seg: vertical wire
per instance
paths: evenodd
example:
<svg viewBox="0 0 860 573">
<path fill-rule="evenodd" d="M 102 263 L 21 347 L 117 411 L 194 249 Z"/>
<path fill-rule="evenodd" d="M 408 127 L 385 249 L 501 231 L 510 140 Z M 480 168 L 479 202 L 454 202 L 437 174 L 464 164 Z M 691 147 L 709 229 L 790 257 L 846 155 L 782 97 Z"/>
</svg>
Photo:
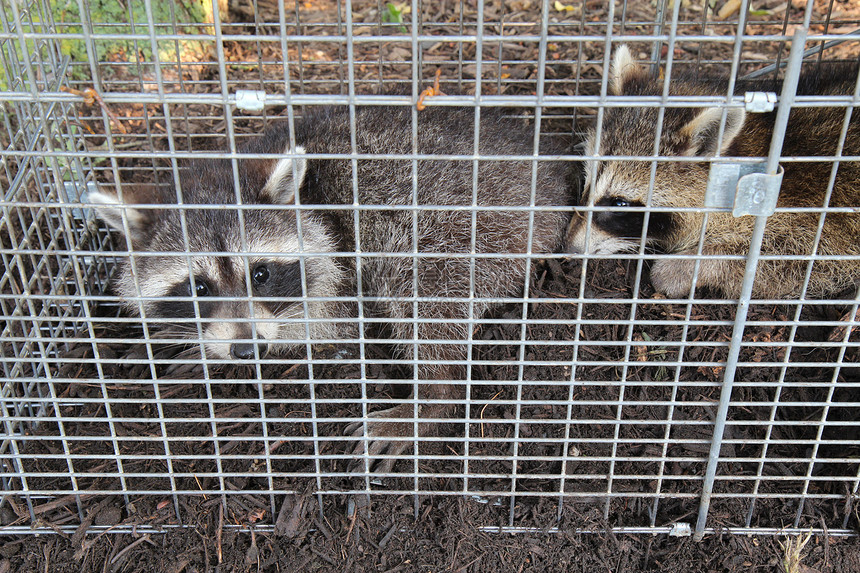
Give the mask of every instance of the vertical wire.
<svg viewBox="0 0 860 573">
<path fill-rule="evenodd" d="M 297 230 L 298 256 L 300 271 L 302 295 L 302 314 L 305 321 L 305 355 L 307 359 L 309 403 L 311 412 L 311 424 L 313 451 L 314 475 L 317 491 L 317 503 L 320 517 L 324 518 L 323 512 L 322 481 L 321 450 L 318 405 L 316 374 L 313 362 L 313 349 L 311 329 L 311 316 L 308 302 L 307 263 L 305 252 L 304 239 L 301 211 L 300 183 L 297 178 L 295 162 L 293 168 L 293 182 L 296 186 L 295 193 L 295 214 Z M 289 144 L 291 150 L 295 150 L 298 143 L 295 138 L 295 108 L 292 102 L 292 81 L 289 66 L 289 48 L 286 29 L 286 10 L 283 3 L 278 2 L 278 12 L 281 44 L 284 90 L 288 102 L 287 109 L 287 124 L 289 131 Z M 299 62 L 303 59 L 300 46 L 297 50 Z M 296 24 L 298 32 L 299 23 L 298 18 Z"/>
<path fill-rule="evenodd" d="M 694 540 L 702 540 L 712 497 L 722 443 L 740 351 L 743 341 L 743 333 L 745 328 L 758 261 L 761 250 L 767 217 L 757 216 L 755 223 L 745 270 L 744 279 L 738 304 L 714 428 L 703 485 L 694 536 Z M 812 13 L 812 0 L 807 2 L 804 25 L 796 30 L 793 38 L 787 71 L 777 111 L 766 169 L 767 174 L 777 173 L 786 127 L 797 87 L 807 31 Z"/>
<path fill-rule="evenodd" d="M 579 349 L 581 345 L 583 314 L 589 257 L 584 255 L 579 258 L 581 262 L 579 277 L 578 302 L 574 323 L 573 351 L 570 364 L 571 371 L 569 382 L 565 430 L 565 450 L 562 457 L 560 488 L 564 491 L 571 446 L 571 427 L 573 423 L 573 406 L 575 398 L 575 386 L 578 379 Z M 609 84 L 609 74 L 612 58 L 612 28 L 615 12 L 615 2 L 610 2 L 608 6 L 606 34 L 604 44 L 603 71 L 594 134 L 594 149 L 586 150 L 589 155 L 600 156 L 603 121 L 607 101 Z M 585 235 L 584 244 L 589 245 L 592 230 L 594 194 L 590 192 L 588 208 L 585 215 Z M 592 185 L 596 184 L 597 160 L 590 160 L 590 165 L 585 167 L 589 171 Z M 560 498 L 557 510 L 557 519 L 561 518 L 564 504 Z"/>
<path fill-rule="evenodd" d="M 540 154 L 540 132 L 544 97 L 546 88 L 545 77 L 548 29 L 549 0 L 543 0 L 542 14 L 538 55 L 538 74 L 536 90 L 537 100 L 535 108 L 534 128 L 531 170 L 530 192 L 528 218 L 528 231 L 526 247 L 526 257 L 524 262 L 523 301 L 521 309 L 520 342 L 518 351 L 517 390 L 513 444 L 513 461 L 511 481 L 511 509 L 509 515 L 509 525 L 513 527 L 514 517 L 514 506 L 516 499 L 516 487 L 522 414 L 522 406 L 528 318 L 530 279 L 532 264 L 532 253 L 534 234 L 535 209 L 537 192 L 538 158 Z"/>
<path fill-rule="evenodd" d="M 353 195 L 353 231 L 355 239 L 355 258 L 357 305 L 357 323 L 359 350 L 360 384 L 361 394 L 363 435 L 360 439 L 363 443 L 362 461 L 364 472 L 364 489 L 368 506 L 370 501 L 371 483 L 369 445 L 370 447 L 368 400 L 367 386 L 369 382 L 367 377 L 366 326 L 364 309 L 362 277 L 362 251 L 360 225 L 360 203 L 358 175 L 355 76 L 353 31 L 352 22 L 352 0 L 345 0 L 346 27 L 349 119 L 351 180 Z"/>
<path fill-rule="evenodd" d="M 419 429 L 420 404 L 419 393 L 421 383 L 418 362 L 420 355 L 419 350 L 420 338 L 419 334 L 420 322 L 418 297 L 419 293 L 419 261 L 418 195 L 419 191 L 418 162 L 414 155 L 419 153 L 418 138 L 418 109 L 413 104 L 410 108 L 411 120 L 411 152 L 413 156 L 410 163 L 412 182 L 412 207 L 411 211 L 412 239 L 412 308 L 413 323 L 412 328 L 412 356 L 414 361 L 412 386 L 413 446 L 413 506 L 414 517 L 418 519 L 419 505 L 419 462 L 419 448 L 420 444 Z M 411 94 L 419 94 L 421 73 L 420 56 L 420 45 L 417 39 L 420 22 L 420 12 L 418 0 L 412 0 L 411 9 L 413 16 L 411 27 L 411 44 L 413 57 L 411 66 L 412 74 Z M 425 384 L 430 382 L 425 380 Z"/>
</svg>

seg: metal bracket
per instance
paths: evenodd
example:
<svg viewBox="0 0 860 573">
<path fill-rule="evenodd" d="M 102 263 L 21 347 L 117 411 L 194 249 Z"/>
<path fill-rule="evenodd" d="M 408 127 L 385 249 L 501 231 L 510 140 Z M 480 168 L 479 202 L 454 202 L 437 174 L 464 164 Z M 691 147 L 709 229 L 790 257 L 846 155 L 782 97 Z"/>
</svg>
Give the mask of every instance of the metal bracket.
<svg viewBox="0 0 860 573">
<path fill-rule="evenodd" d="M 744 215 L 765 216 L 772 215 L 776 207 L 784 171 L 781 165 L 777 174 L 769 175 L 764 172 L 766 163 L 762 161 L 755 163 L 712 163 L 705 198 L 705 208 L 732 209 L 733 217 L 739 217 Z"/>
<path fill-rule="evenodd" d="M 93 181 L 87 181 L 85 190 L 82 190 L 78 181 L 66 181 L 62 183 L 65 195 L 61 200 L 70 203 L 80 203 L 89 201 L 88 197 L 89 193 L 99 190 L 98 184 Z M 91 207 L 80 206 L 71 208 L 72 217 L 77 219 L 88 220 L 90 217 Z"/>
<path fill-rule="evenodd" d="M 765 113 L 773 111 L 777 102 L 777 94 L 773 92 L 746 92 L 744 95 L 745 108 L 747 112 L 756 113 Z"/>
<path fill-rule="evenodd" d="M 263 110 L 265 106 L 266 92 L 261 90 L 237 90 L 235 96 L 235 101 L 237 108 L 247 111 L 259 111 Z"/>
</svg>

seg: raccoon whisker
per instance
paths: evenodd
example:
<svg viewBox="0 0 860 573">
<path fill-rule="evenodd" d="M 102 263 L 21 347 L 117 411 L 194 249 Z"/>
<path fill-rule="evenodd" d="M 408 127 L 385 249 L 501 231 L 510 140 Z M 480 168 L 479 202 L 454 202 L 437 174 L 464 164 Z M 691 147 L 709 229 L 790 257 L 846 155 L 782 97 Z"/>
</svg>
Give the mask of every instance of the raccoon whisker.
<svg viewBox="0 0 860 573">
<path fill-rule="evenodd" d="M 283 302 L 279 304 L 272 309 L 272 314 L 279 319 L 287 319 L 285 320 L 299 319 L 304 317 L 303 309 L 300 307 L 294 311 L 290 311 L 290 308 L 296 303 L 290 302 Z"/>
<path fill-rule="evenodd" d="M 168 342 L 161 342 L 161 340 L 174 339 L 192 339 L 198 337 L 198 333 L 196 328 L 185 328 L 184 325 L 171 325 L 170 327 L 156 331 L 151 335 L 151 340 L 158 348 L 156 355 L 164 355 L 171 354 L 173 358 L 192 358 L 191 354 L 196 353 L 196 358 L 200 359 L 200 353 L 199 348 L 193 340 L 188 340 L 187 342 L 172 340 Z"/>
<path fill-rule="evenodd" d="M 195 343 L 190 342 L 186 343 L 177 342 L 173 343 L 161 343 L 154 339 L 152 341 L 155 346 L 156 344 L 160 351 L 163 350 L 165 351 L 170 350 L 185 349 L 194 344 Z"/>
<path fill-rule="evenodd" d="M 199 348 L 186 346 L 185 349 L 176 354 L 174 358 L 181 359 L 186 359 L 201 360 L 201 353 Z"/>
<path fill-rule="evenodd" d="M 160 346 L 153 350 L 153 356 L 155 359 L 162 360 L 199 361 L 199 353 L 196 358 L 188 354 L 188 346 L 169 345 L 167 346 Z"/>
<path fill-rule="evenodd" d="M 170 325 L 154 331 L 151 335 L 152 338 L 172 338 L 195 339 L 199 337 L 199 332 L 196 325 L 178 325 Z"/>
<path fill-rule="evenodd" d="M 192 331 L 183 331 L 176 330 L 172 331 L 159 331 L 154 333 L 149 337 L 153 340 L 166 340 L 178 338 L 185 340 L 193 340 L 197 338 L 198 334 L 196 330 Z M 175 344 L 185 344 L 181 342 L 172 342 Z"/>
<path fill-rule="evenodd" d="M 196 334 L 196 331 L 192 333 L 191 331 L 160 331 L 152 334 L 149 338 L 156 340 L 162 340 L 173 339 L 177 338 L 188 339 L 190 334 Z"/>
</svg>

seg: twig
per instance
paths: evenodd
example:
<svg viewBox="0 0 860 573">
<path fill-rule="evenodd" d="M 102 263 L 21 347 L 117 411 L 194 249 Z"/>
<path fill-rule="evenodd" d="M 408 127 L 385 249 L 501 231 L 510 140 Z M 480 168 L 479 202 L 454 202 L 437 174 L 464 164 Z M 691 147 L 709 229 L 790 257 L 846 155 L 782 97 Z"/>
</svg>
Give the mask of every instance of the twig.
<svg viewBox="0 0 860 573">
<path fill-rule="evenodd" d="M 311 552 L 330 564 L 330 565 L 334 566 L 338 565 L 332 559 L 324 554 L 317 550 L 312 547 L 309 548 Z"/>
<path fill-rule="evenodd" d="M 479 416 L 480 419 L 483 420 L 485 410 L 489 406 L 489 402 L 482 407 Z M 503 391 L 499 391 L 489 400 L 491 401 L 495 400 Z M 481 425 L 481 437 L 484 438 L 484 425 L 482 420 Z"/>
<path fill-rule="evenodd" d="M 36 516 L 51 510 L 68 505 L 75 502 L 79 499 L 83 501 L 88 499 L 94 497 L 94 494 L 70 494 L 40 505 L 33 508 L 33 514 Z"/>
<path fill-rule="evenodd" d="M 857 325 L 843 326 L 835 326 L 827 339 L 831 342 L 836 342 L 846 337 L 846 335 L 850 337 Z M 859 307 L 853 316 L 848 312 L 840 318 L 840 322 L 849 322 L 853 321 L 856 322 L 860 321 L 860 309 Z"/>
<path fill-rule="evenodd" d="M 218 530 L 216 536 L 217 556 L 219 565 L 223 564 L 222 563 L 222 538 L 224 518 L 224 506 L 222 502 L 219 506 L 219 519 Z"/>
<path fill-rule="evenodd" d="M 81 91 L 70 87 L 62 86 L 61 91 L 84 98 L 84 103 L 87 105 L 92 105 L 97 102 L 103 110 L 116 125 L 117 130 L 123 134 L 127 133 L 124 127 L 117 116 L 111 111 L 100 95 L 95 89 L 88 87 Z"/>
<path fill-rule="evenodd" d="M 441 68 L 436 70 L 435 78 L 433 87 L 427 88 L 420 93 L 418 100 L 416 104 L 416 109 L 422 112 L 425 108 L 424 101 L 425 97 L 432 96 L 441 96 L 446 95 L 439 87 L 441 72 Z"/>
<path fill-rule="evenodd" d="M 131 543 L 120 551 L 110 560 L 110 564 L 112 565 L 117 562 L 120 558 L 135 547 L 145 542 L 151 542 L 149 533 L 145 535 Z"/>
<path fill-rule="evenodd" d="M 344 543 L 348 543 L 349 541 L 350 536 L 354 528 L 357 519 L 358 513 L 359 512 L 354 512 L 352 516 L 350 518 L 350 524 L 346 537 L 346 542 Z"/>
<path fill-rule="evenodd" d="M 50 547 L 47 543 L 43 547 L 43 554 L 45 559 L 44 572 L 49 573 L 50 569 Z"/>
</svg>

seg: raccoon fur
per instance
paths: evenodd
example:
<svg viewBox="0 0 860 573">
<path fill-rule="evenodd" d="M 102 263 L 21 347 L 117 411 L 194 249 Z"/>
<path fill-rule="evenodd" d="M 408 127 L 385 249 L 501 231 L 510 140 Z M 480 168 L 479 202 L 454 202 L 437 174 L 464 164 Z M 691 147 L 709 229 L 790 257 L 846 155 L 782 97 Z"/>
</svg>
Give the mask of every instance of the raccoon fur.
<svg viewBox="0 0 860 573">
<path fill-rule="evenodd" d="M 695 211 L 703 205 L 709 174 L 709 158 L 718 153 L 723 157 L 767 157 L 776 113 L 746 113 L 742 108 L 728 108 L 722 141 L 717 138 L 723 107 L 702 108 L 666 107 L 659 146 L 659 156 L 702 157 L 702 162 L 658 162 L 651 197 L 648 193 L 652 167 L 651 161 L 587 161 L 583 204 L 594 208 L 589 230 L 584 211 L 573 217 L 567 239 L 570 252 L 604 254 L 638 251 L 641 241 L 646 203 L 651 209 L 646 236 L 647 243 L 666 253 L 697 255 L 702 225 L 706 224 L 696 287 L 708 287 L 731 297 L 740 296 L 746 261 L 708 256 L 747 254 L 755 220 L 752 216 L 734 218 L 731 213 Z M 776 212 L 768 220 L 762 246 L 762 255 L 782 255 L 791 257 L 847 255 L 855 258 L 814 261 L 806 297 L 834 295 L 857 284 L 860 272 L 860 161 L 841 161 L 830 200 L 825 204 L 832 162 L 783 162 L 784 174 Z M 634 106 L 606 108 L 599 145 L 593 130 L 586 139 L 587 154 L 607 156 L 652 156 L 659 110 Z M 845 107 L 798 107 L 791 111 L 782 156 L 835 156 L 845 114 Z M 760 260 L 752 293 L 755 298 L 799 298 L 809 262 L 800 258 Z M 621 96 L 662 96 L 664 81 L 650 74 L 633 59 L 627 47 L 622 45 L 613 57 L 610 82 L 611 92 Z M 651 279 L 655 289 L 671 297 L 687 297 L 691 290 L 695 260 L 665 257 L 653 262 Z M 849 74 L 822 72 L 802 75 L 797 94 L 853 95 L 858 69 L 854 65 Z M 675 96 L 726 96 L 727 80 L 672 79 L 668 93 Z M 853 110 L 842 156 L 860 155 L 860 110 Z M 738 82 L 736 93 L 780 90 L 773 82 Z M 822 208 L 853 208 L 853 212 L 827 212 L 820 242 L 812 253 Z M 820 212 L 785 212 L 779 208 L 814 208 Z"/>
<path fill-rule="evenodd" d="M 349 110 L 326 107 L 296 121 L 293 150 L 287 127 L 275 127 L 243 148 L 242 153 L 280 153 L 281 159 L 238 159 L 239 191 L 235 189 L 231 160 L 194 160 L 180 172 L 182 210 L 177 209 L 177 192 L 171 188 L 148 197 L 118 197 L 101 191 L 90 196 L 104 222 L 127 236 L 134 250 L 149 254 L 133 255 L 120 272 L 115 286 L 131 311 L 141 308 L 148 319 L 194 318 L 197 304 L 207 356 L 239 360 L 306 349 L 306 322 L 311 340 L 358 338 L 357 305 L 323 300 L 308 303 L 306 317 L 301 297 L 362 297 L 363 324 L 380 326 L 398 346 L 398 357 L 418 360 L 420 418 L 443 418 L 464 390 L 455 382 L 464 378 L 471 319 L 481 318 L 493 304 L 488 299 L 522 295 L 528 261 L 520 255 L 556 252 L 561 248 L 570 217 L 569 162 L 537 162 L 536 195 L 532 197 L 532 160 L 480 160 L 477 167 L 477 188 L 473 194 L 474 110 L 434 107 L 417 114 L 417 153 L 466 156 L 467 160 L 358 158 L 353 168 Z M 412 111 L 403 107 L 357 107 L 354 113 L 356 153 L 413 155 Z M 494 109 L 481 109 L 478 152 L 483 155 L 533 155 L 533 132 L 522 119 L 513 119 Z M 376 412 L 368 425 L 369 456 L 402 453 L 412 441 L 391 439 L 414 436 L 413 423 L 391 419 L 415 417 L 411 403 Z M 169 326 L 198 339 L 197 322 Z M 532 213 L 523 208 L 533 204 L 560 208 Z M 364 424 L 354 424 L 346 430 L 358 437 L 364 436 Z M 375 467 L 389 470 L 394 460 L 386 458 Z M 431 432 L 433 423 L 420 423 L 419 433 Z M 345 158 L 313 158 L 321 154 L 339 154 Z M 296 188 L 303 208 L 294 210 Z M 542 152 L 561 152 L 542 144 Z M 307 253 L 301 270 L 299 252 Z M 483 209 L 511 206 L 520 210 Z M 237 198 L 243 205 L 240 224 Z"/>
</svg>

